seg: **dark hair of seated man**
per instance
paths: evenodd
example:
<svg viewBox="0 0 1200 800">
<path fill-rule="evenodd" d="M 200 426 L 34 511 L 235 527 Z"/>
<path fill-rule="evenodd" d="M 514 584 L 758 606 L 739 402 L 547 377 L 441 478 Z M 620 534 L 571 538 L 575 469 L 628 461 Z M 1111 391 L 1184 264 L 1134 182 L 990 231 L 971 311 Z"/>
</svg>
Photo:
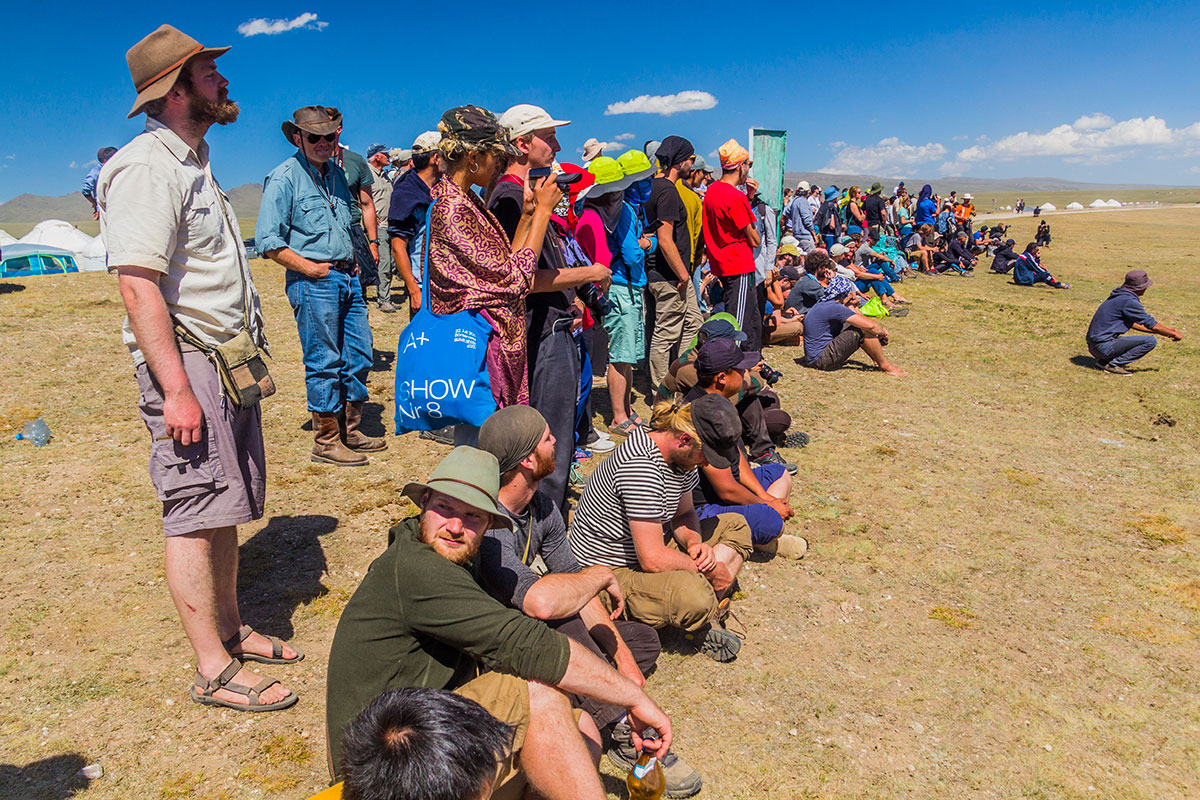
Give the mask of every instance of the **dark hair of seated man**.
<svg viewBox="0 0 1200 800">
<path fill-rule="evenodd" d="M 345 728 L 342 765 L 344 779 L 343 800 L 480 800 L 488 796 L 498 772 L 498 763 L 508 755 L 515 728 L 498 720 L 475 701 L 444 690 L 407 688 L 390 690 L 378 696 Z"/>
</svg>

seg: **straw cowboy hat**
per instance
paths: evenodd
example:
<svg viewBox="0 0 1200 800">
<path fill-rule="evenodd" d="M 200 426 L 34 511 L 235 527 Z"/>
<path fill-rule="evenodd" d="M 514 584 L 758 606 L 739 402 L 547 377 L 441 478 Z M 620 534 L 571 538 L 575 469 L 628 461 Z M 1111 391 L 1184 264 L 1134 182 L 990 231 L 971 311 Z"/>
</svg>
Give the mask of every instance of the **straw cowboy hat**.
<svg viewBox="0 0 1200 800">
<path fill-rule="evenodd" d="M 216 58 L 228 51 L 231 47 L 206 48 L 197 41 L 170 25 L 164 24 L 129 49 L 126 56 L 133 84 L 138 95 L 127 118 L 131 118 L 140 113 L 147 103 L 163 98 L 174 86 L 182 69 L 189 60 L 198 57 L 209 56 Z"/>
<path fill-rule="evenodd" d="M 294 144 L 291 136 L 298 131 L 320 135 L 328 135 L 336 132 L 342 126 L 342 116 L 336 109 L 317 105 L 300 107 L 294 111 L 292 120 L 286 120 L 281 123 L 281 130 L 289 144 Z"/>
</svg>

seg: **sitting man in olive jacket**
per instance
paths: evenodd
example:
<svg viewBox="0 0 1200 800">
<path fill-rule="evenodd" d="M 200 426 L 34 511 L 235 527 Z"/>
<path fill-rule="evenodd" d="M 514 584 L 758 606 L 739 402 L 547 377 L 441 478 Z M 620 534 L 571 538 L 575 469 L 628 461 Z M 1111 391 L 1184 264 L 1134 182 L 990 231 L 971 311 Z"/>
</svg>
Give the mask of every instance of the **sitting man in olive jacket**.
<svg viewBox="0 0 1200 800">
<path fill-rule="evenodd" d="M 348 723 L 377 696 L 388 689 L 407 687 L 453 690 L 479 703 L 495 717 L 515 727 L 513 744 L 492 788 L 492 797 L 518 797 L 527 785 L 546 798 L 606 798 L 596 768 L 600 752 L 599 734 L 590 715 L 574 716 L 567 692 L 627 708 L 636 744 L 657 755 L 671 747 L 671 721 L 641 688 L 580 644 L 490 597 L 474 580 L 469 568 L 489 527 L 510 523 L 497 504 L 499 481 L 498 463 L 494 455 L 469 447 L 456 447 L 438 466 L 427 483 L 410 483 L 402 490 L 422 511 L 390 529 L 388 549 L 375 560 L 341 616 L 330 652 L 327 691 L 327 731 L 334 778 L 342 775 L 342 735 Z M 653 727 L 662 739 L 641 741 L 640 730 Z"/>
</svg>

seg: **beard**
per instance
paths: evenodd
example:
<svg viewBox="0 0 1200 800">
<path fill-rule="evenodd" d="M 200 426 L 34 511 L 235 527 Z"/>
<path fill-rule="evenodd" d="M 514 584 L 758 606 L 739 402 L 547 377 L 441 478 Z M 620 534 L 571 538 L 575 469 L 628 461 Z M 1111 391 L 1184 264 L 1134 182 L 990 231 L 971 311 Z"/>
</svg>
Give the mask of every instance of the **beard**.
<svg viewBox="0 0 1200 800">
<path fill-rule="evenodd" d="M 473 546 L 464 540 L 461 546 L 455 547 L 447 543 L 440 537 L 427 517 L 423 514 L 420 519 L 419 526 L 420 537 L 421 541 L 429 545 L 441 556 L 451 562 L 460 566 L 468 564 L 474 557 L 482 542 L 482 536 L 475 536 Z"/>
<path fill-rule="evenodd" d="M 209 100 L 192 95 L 190 113 L 191 121 L 197 125 L 226 125 L 236 121 L 241 110 L 235 101 L 229 100 L 227 88 L 221 88 L 217 100 Z"/>
<path fill-rule="evenodd" d="M 668 465 L 677 471 L 682 472 L 688 472 L 696 468 L 696 458 L 700 449 L 699 447 L 695 447 L 686 451 L 678 450 L 671 452 L 666 459 Z"/>
<path fill-rule="evenodd" d="M 550 456 L 544 459 L 539 455 L 535 455 L 536 465 L 531 478 L 539 481 L 555 472 L 556 462 L 552 453 Z"/>
</svg>

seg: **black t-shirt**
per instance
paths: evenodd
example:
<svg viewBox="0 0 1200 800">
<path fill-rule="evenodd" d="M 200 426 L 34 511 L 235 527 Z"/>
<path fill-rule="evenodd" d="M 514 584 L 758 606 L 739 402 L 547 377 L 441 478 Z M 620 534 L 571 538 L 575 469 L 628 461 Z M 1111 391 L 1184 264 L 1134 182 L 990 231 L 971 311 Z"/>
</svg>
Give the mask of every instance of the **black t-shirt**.
<svg viewBox="0 0 1200 800">
<path fill-rule="evenodd" d="M 657 234 L 661 222 L 673 222 L 673 240 L 686 269 L 691 263 L 691 237 L 687 222 L 687 210 L 683 203 L 676 185 L 664 176 L 653 179 L 650 198 L 645 207 L 647 221 L 646 232 Z M 661 237 L 659 237 L 659 245 L 654 251 L 647 253 L 645 262 L 647 278 L 650 282 L 659 281 L 678 282 L 678 278 L 661 251 Z"/>
<path fill-rule="evenodd" d="M 527 339 L 530 368 L 535 363 L 540 341 L 551 332 L 555 321 L 572 316 L 570 309 L 574 299 L 574 290 L 531 293 L 527 298 Z M 524 200 L 523 185 L 505 180 L 496 184 L 489 202 L 489 209 L 496 217 L 511 240 L 521 218 Z M 567 269 L 560 235 L 555 222 L 551 221 L 548 226 L 538 263 L 538 269 Z"/>
<path fill-rule="evenodd" d="M 862 203 L 862 208 L 868 226 L 883 225 L 886 218 L 886 203 L 880 195 L 869 195 Z"/>
</svg>

